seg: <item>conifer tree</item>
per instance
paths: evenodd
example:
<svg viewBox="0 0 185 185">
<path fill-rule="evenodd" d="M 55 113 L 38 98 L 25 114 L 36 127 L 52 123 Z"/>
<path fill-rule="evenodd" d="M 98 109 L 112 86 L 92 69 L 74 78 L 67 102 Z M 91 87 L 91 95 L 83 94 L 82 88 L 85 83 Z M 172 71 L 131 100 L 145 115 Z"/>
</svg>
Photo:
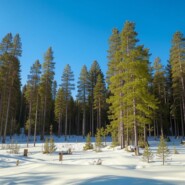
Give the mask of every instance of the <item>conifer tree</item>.
<svg viewBox="0 0 185 185">
<path fill-rule="evenodd" d="M 167 145 L 163 136 L 160 137 L 160 142 L 158 146 L 157 153 L 158 157 L 162 159 L 163 164 L 163 166 L 166 160 L 168 156 L 169 158 L 169 151 Z"/>
<path fill-rule="evenodd" d="M 102 110 L 105 106 L 106 98 L 106 89 L 104 79 L 103 79 L 101 74 L 99 74 L 97 80 L 96 84 L 94 88 L 94 109 L 97 110 L 97 128 L 101 128 L 102 124 L 102 120 L 101 116 Z"/>
<path fill-rule="evenodd" d="M 62 128 L 61 130 L 63 116 L 65 112 L 65 99 L 64 92 L 62 88 L 59 88 L 56 96 L 55 103 L 55 118 L 57 119 L 58 125 L 58 135 L 60 138 L 61 134 L 61 132 Z"/>
<path fill-rule="evenodd" d="M 143 154 L 143 160 L 148 162 L 149 163 L 153 158 L 153 153 L 152 153 L 150 148 L 149 147 L 147 143 L 145 146 L 145 148 Z"/>
<path fill-rule="evenodd" d="M 95 140 L 96 151 L 98 152 L 102 151 L 99 149 L 101 149 L 102 143 L 101 130 L 102 129 L 98 128 L 97 129 L 95 137 L 96 141 Z"/>
<path fill-rule="evenodd" d="M 91 129 L 91 133 L 93 137 L 94 135 L 95 128 L 94 117 L 95 115 L 94 112 L 93 104 L 94 100 L 94 88 L 96 84 L 98 75 L 101 74 L 101 70 L 99 65 L 97 61 L 95 60 L 92 64 L 88 74 L 89 74 L 88 79 L 89 83 L 88 87 L 89 93 L 89 97 L 90 113 L 90 117 Z"/>
<path fill-rule="evenodd" d="M 79 79 L 78 84 L 78 91 L 77 98 L 82 104 L 83 114 L 82 129 L 82 133 L 83 137 L 85 137 L 86 125 L 86 111 L 88 92 L 88 74 L 87 67 L 84 65 L 82 68 Z"/>
<path fill-rule="evenodd" d="M 172 42 L 172 46 L 170 52 L 170 60 L 172 75 L 172 85 L 173 91 L 174 103 L 173 107 L 178 107 L 179 111 L 180 109 L 182 119 L 181 124 L 182 135 L 184 138 L 185 133 L 184 129 L 185 129 L 184 125 L 185 123 L 185 57 L 184 59 L 185 51 L 185 39 L 182 33 L 180 32 L 176 32 L 173 36 Z"/>
<path fill-rule="evenodd" d="M 165 108 L 166 102 L 166 85 L 165 72 L 161 63 L 161 61 L 159 57 L 155 59 L 153 67 L 154 71 L 153 83 L 153 87 L 154 93 L 157 98 L 159 102 L 158 106 L 159 108 L 157 114 L 157 121 L 158 125 L 155 126 L 159 126 L 161 131 L 161 135 L 163 135 L 164 127 Z"/>
<path fill-rule="evenodd" d="M 63 72 L 62 77 L 62 82 L 61 86 L 64 92 L 65 104 L 65 140 L 67 139 L 67 135 L 68 121 L 68 104 L 71 97 L 71 91 L 74 90 L 74 83 L 73 85 L 74 78 L 73 71 L 72 73 L 71 68 L 69 64 L 67 64 Z"/>
<path fill-rule="evenodd" d="M 53 61 L 53 52 L 51 47 L 49 47 L 44 56 L 44 62 L 42 68 L 42 73 L 40 85 L 40 89 L 39 90 L 41 99 L 42 113 L 42 127 L 41 140 L 45 139 L 44 138 L 46 124 L 46 120 L 49 121 L 49 117 L 48 119 L 46 119 L 48 114 L 46 113 L 50 111 L 52 104 L 52 87 L 54 76 L 54 67 L 55 63 Z"/>
</svg>

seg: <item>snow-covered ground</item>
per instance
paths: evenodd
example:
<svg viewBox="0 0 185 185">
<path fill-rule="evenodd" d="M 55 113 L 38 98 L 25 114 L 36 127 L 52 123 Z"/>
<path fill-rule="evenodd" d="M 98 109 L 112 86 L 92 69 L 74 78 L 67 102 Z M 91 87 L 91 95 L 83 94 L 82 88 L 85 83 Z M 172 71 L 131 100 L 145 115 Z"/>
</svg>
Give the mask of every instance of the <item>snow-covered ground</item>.
<svg viewBox="0 0 185 185">
<path fill-rule="evenodd" d="M 163 166 L 161 161 L 154 153 L 154 160 L 150 163 L 142 162 L 142 156 L 136 156 L 132 153 L 120 149 L 120 147 L 112 148 L 110 146 L 110 142 L 107 142 L 107 147 L 103 148 L 102 152 L 88 151 L 83 151 L 83 147 L 86 141 L 79 137 L 72 137 L 68 139 L 68 142 L 64 142 L 64 138 L 55 138 L 57 150 L 54 154 L 43 154 L 43 143 L 37 143 L 35 148 L 31 142 L 29 145 L 28 152 L 28 157 L 23 157 L 23 150 L 26 149 L 26 138 L 23 136 L 13 138 L 21 145 L 19 154 L 10 154 L 7 149 L 1 149 L 2 147 L 0 144 L 0 184 L 48 184 L 52 185 L 59 184 L 82 185 L 94 184 L 99 185 L 99 184 L 128 185 L 144 184 L 149 185 L 153 184 L 162 185 L 160 184 L 173 185 L 175 184 L 180 185 L 185 185 L 185 145 L 180 145 L 180 139 L 169 142 L 168 144 L 171 154 L 165 165 Z M 59 152 L 64 151 L 70 148 L 72 149 L 72 155 L 63 155 L 63 160 L 59 162 Z M 150 138 L 149 143 L 153 152 L 156 153 L 158 142 L 151 138 Z M 101 159 L 103 165 L 96 165 L 97 159 Z M 173 154 L 174 150 L 174 145 L 179 153 L 180 154 Z M 16 161 L 19 160 L 19 166 L 16 166 Z M 111 141 L 109 137 L 107 141 Z M 141 154 L 142 150 L 140 150 Z"/>
</svg>

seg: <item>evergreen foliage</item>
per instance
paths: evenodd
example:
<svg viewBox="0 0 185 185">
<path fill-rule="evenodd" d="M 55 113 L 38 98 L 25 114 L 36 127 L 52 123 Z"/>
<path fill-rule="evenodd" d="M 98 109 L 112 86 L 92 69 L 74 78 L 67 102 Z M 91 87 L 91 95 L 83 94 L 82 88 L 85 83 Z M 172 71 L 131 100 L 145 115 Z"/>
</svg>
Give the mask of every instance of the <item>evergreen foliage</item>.
<svg viewBox="0 0 185 185">
<path fill-rule="evenodd" d="M 99 152 L 101 151 L 102 144 L 102 140 L 101 129 L 97 128 L 97 131 L 95 137 L 95 143 L 96 151 Z"/>
<path fill-rule="evenodd" d="M 158 146 L 157 152 L 157 156 L 161 159 L 162 159 L 162 160 L 163 166 L 165 162 L 169 156 L 170 152 L 169 154 L 169 150 L 167 146 L 167 145 L 163 136 L 160 137 L 160 142 Z"/>
<path fill-rule="evenodd" d="M 146 145 L 143 152 L 143 160 L 149 163 L 153 158 L 153 154 L 151 150 L 147 144 Z"/>
<path fill-rule="evenodd" d="M 91 135 L 92 134 L 88 133 L 86 139 L 86 143 L 84 147 L 83 146 L 83 150 L 86 150 L 84 151 L 89 150 L 93 149 L 93 144 L 91 142 Z"/>
</svg>

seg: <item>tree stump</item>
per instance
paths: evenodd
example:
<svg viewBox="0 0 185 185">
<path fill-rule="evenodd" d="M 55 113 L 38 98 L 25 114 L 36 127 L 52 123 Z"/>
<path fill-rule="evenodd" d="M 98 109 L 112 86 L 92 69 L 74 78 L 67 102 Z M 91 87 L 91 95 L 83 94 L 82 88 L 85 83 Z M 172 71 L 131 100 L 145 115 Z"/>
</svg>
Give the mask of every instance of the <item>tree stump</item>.
<svg viewBox="0 0 185 185">
<path fill-rule="evenodd" d="M 24 154 L 23 154 L 26 158 L 28 155 L 28 149 L 24 149 Z"/>
<path fill-rule="evenodd" d="M 59 161 L 62 161 L 63 159 L 63 153 L 61 152 L 59 152 Z"/>
</svg>

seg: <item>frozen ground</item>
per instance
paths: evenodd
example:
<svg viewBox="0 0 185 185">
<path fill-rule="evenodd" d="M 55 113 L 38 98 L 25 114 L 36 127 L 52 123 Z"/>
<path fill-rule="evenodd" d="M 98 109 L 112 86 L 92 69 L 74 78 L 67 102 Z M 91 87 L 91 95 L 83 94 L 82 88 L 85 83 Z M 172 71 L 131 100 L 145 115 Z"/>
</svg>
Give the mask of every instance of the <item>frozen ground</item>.
<svg viewBox="0 0 185 185">
<path fill-rule="evenodd" d="M 152 163 L 147 163 L 142 161 L 142 156 L 135 156 L 131 153 L 122 150 L 118 147 L 114 149 L 110 147 L 110 142 L 107 142 L 108 146 L 102 149 L 102 152 L 88 151 L 83 151 L 84 141 L 81 137 L 72 137 L 65 143 L 63 138 L 55 138 L 57 147 L 57 151 L 50 155 L 42 154 L 43 144 L 41 143 L 36 144 L 36 147 L 33 147 L 33 143 L 30 144 L 28 150 L 28 157 L 23 157 L 23 151 L 26 147 L 26 139 L 24 136 L 14 137 L 14 140 L 17 140 L 21 147 L 19 154 L 9 154 L 7 150 L 0 150 L 0 185 L 9 184 L 48 184 L 53 185 L 57 184 L 84 185 L 89 184 L 100 185 L 104 184 L 109 185 L 111 184 L 116 185 L 134 185 L 138 184 L 142 185 L 144 184 L 149 185 L 153 184 L 158 185 L 166 184 L 165 185 L 185 185 L 185 145 L 180 145 L 180 139 L 168 143 L 171 154 L 164 167 L 162 166 L 162 162 L 155 156 Z M 68 148 L 72 148 L 72 155 L 64 155 L 62 163 L 59 159 L 58 152 L 67 150 Z M 149 142 L 152 150 L 155 154 L 157 148 L 158 142 L 150 138 Z M 98 159 L 102 159 L 102 165 L 93 165 Z M 179 154 L 173 154 L 175 145 Z M 16 161 L 19 160 L 20 162 L 19 166 L 16 166 Z M 142 150 L 140 150 L 141 154 Z"/>
</svg>

